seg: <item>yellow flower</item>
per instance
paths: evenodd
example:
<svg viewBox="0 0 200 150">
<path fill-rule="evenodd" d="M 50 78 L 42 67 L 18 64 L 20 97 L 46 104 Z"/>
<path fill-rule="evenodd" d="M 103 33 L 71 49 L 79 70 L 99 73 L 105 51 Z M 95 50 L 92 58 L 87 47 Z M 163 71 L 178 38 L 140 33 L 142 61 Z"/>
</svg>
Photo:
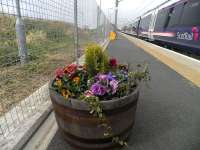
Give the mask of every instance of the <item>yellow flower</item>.
<svg viewBox="0 0 200 150">
<path fill-rule="evenodd" d="M 84 63 L 83 68 L 85 70 L 87 70 L 87 67 Z"/>
<path fill-rule="evenodd" d="M 69 90 L 63 89 L 61 91 L 61 95 L 67 99 L 71 96 L 71 92 Z"/>
<path fill-rule="evenodd" d="M 62 82 L 59 78 L 57 81 L 56 79 L 56 85 L 60 88 L 62 86 Z"/>
<path fill-rule="evenodd" d="M 80 77 L 74 77 L 73 80 L 73 82 L 76 82 L 74 83 L 78 85 L 80 82 Z"/>
</svg>

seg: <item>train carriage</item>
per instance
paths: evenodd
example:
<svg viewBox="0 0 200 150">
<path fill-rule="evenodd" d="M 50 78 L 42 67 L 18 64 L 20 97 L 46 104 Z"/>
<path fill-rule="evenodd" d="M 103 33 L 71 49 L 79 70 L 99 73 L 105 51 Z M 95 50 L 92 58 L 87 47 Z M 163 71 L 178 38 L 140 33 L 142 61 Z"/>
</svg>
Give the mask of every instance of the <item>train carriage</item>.
<svg viewBox="0 0 200 150">
<path fill-rule="evenodd" d="M 139 30 L 138 34 L 138 38 L 139 37 L 143 39 L 148 39 L 149 38 L 148 34 L 149 36 L 149 30 L 151 19 L 152 14 L 150 13 L 151 14 L 146 14 L 146 15 L 141 17 L 140 23 L 138 27 L 138 32 Z"/>
<path fill-rule="evenodd" d="M 184 0 L 169 6 L 158 11 L 158 13 L 154 29 L 153 36 L 156 41 L 159 41 L 171 46 L 172 46 L 189 51 L 196 53 L 200 53 L 200 42 L 199 38 L 200 24 L 200 1 L 198 0 L 190 0 L 188 1 Z"/>
<path fill-rule="evenodd" d="M 145 15 L 141 16 L 139 20 L 137 19 L 133 24 L 137 23 L 137 27 L 135 30 L 135 25 L 134 29 L 138 37 L 144 39 L 148 39 L 146 40 L 157 42 L 186 51 L 200 54 L 200 0 L 181 0 L 175 3 L 166 4 L 148 12 Z"/>
</svg>

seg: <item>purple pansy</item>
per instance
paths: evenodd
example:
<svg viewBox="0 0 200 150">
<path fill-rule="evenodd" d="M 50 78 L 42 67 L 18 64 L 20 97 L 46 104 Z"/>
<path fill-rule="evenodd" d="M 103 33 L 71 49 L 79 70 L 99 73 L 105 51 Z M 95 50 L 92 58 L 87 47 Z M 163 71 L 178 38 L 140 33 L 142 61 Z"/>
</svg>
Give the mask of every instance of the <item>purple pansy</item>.
<svg viewBox="0 0 200 150">
<path fill-rule="evenodd" d="M 107 74 L 99 74 L 95 76 L 96 81 L 105 81 L 107 80 L 112 81 L 110 80 L 115 80 L 116 76 L 114 75 L 110 72 Z"/>
<path fill-rule="evenodd" d="M 95 76 L 95 79 L 96 83 L 95 83 L 91 86 L 90 90 L 94 95 L 99 96 L 104 96 L 106 94 L 112 92 L 110 93 L 115 94 L 117 90 L 119 82 L 115 79 L 117 77 L 110 72 L 107 74 L 99 74 Z"/>
<path fill-rule="evenodd" d="M 107 77 L 109 81 L 114 80 L 115 80 L 116 76 L 114 75 L 110 72 L 109 72 L 107 76 Z"/>
<path fill-rule="evenodd" d="M 105 95 L 107 90 L 105 86 L 104 86 L 99 83 L 94 83 L 91 87 L 91 89 L 90 89 L 93 94 L 97 96 L 101 96 Z"/>
</svg>

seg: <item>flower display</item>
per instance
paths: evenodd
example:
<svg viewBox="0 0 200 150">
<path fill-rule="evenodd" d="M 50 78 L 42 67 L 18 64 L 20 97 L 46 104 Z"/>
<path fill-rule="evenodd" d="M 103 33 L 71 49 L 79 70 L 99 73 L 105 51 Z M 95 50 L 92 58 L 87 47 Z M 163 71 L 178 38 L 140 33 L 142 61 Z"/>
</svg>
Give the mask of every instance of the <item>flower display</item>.
<svg viewBox="0 0 200 150">
<path fill-rule="evenodd" d="M 98 121 L 103 128 L 103 134 L 106 138 L 109 137 L 109 140 L 112 136 L 112 141 L 117 143 L 123 146 L 127 143 L 122 139 L 114 134 L 113 135 L 112 127 L 106 117 L 106 113 L 103 112 L 105 108 L 106 103 L 105 102 L 114 99 L 118 99 L 122 97 L 123 102 L 130 99 L 134 95 L 129 95 L 134 91 L 141 80 L 147 81 L 149 78 L 147 69 L 140 71 L 142 69 L 138 69 L 134 72 L 129 70 L 129 66 L 125 64 L 118 64 L 117 58 L 110 58 L 105 54 L 100 46 L 92 45 L 86 50 L 85 60 L 85 64 L 81 65 L 71 64 L 63 68 L 56 69 L 55 74 L 55 78 L 52 83 L 50 87 L 50 92 L 54 90 L 64 98 L 57 97 L 57 94 L 50 94 L 52 101 L 56 100 L 68 100 L 66 104 L 68 103 L 72 105 L 74 100 L 79 101 L 81 107 L 82 105 L 82 101 L 88 106 L 88 112 L 86 113 L 93 115 L 93 117 L 98 117 Z M 66 107 L 63 101 L 62 105 L 63 113 L 68 113 L 68 111 L 63 110 L 69 110 L 68 104 Z M 76 105 L 69 109 L 74 109 Z M 82 113 L 82 110 L 76 110 Z M 112 104 L 118 104 L 118 100 L 117 102 Z M 55 106 L 55 103 L 52 104 Z M 133 107 L 135 108 L 135 104 Z M 137 98 L 137 96 L 134 97 Z"/>
<path fill-rule="evenodd" d="M 137 84 L 136 80 L 140 80 L 143 76 L 145 72 L 141 73 L 138 72 L 134 73 L 130 71 L 128 65 L 124 64 L 118 64 L 117 58 L 106 58 L 105 54 L 105 60 L 102 60 L 102 56 L 98 58 L 105 63 L 99 64 L 98 65 L 99 61 L 95 62 L 98 63 L 94 66 L 86 64 L 81 65 L 71 64 L 63 68 L 56 69 L 55 74 L 55 79 L 53 83 L 54 89 L 64 97 L 67 99 L 72 98 L 81 99 L 81 97 L 96 97 L 100 100 L 106 100 L 124 96 L 132 90 Z M 104 69 L 101 69 L 101 65 L 105 67 Z M 95 67 L 96 65 L 100 69 L 96 69 Z M 93 59 L 90 56 L 89 59 Z M 131 86 L 128 89 L 127 86 Z M 94 67 L 92 70 L 91 67 Z M 90 61 L 87 62 L 90 63 Z"/>
<path fill-rule="evenodd" d="M 120 104 L 128 100 L 127 104 L 122 107 L 128 106 L 132 101 L 137 102 L 138 96 L 137 86 L 142 80 L 146 81 L 149 79 L 148 72 L 148 68 L 146 68 L 141 71 L 141 66 L 136 66 L 139 68 L 134 71 L 130 71 L 130 66 L 123 64 L 119 64 L 116 58 L 109 58 L 107 54 L 104 52 L 100 46 L 92 45 L 86 49 L 85 64 L 81 65 L 72 64 L 68 65 L 63 68 L 56 69 L 55 74 L 55 79 L 51 82 L 50 89 L 50 96 L 53 103 L 54 109 L 56 108 L 60 112 L 55 115 L 58 117 L 64 114 L 69 112 L 69 109 L 75 112 L 81 112 L 77 114 L 73 114 L 72 118 L 76 117 L 80 117 L 80 113 L 84 111 L 84 117 L 91 118 L 89 114 L 95 117 L 95 121 L 100 123 L 96 126 L 96 130 L 92 125 L 92 129 L 99 132 L 103 131 L 102 135 L 104 135 L 105 139 L 109 138 L 111 143 L 111 141 L 117 143 L 122 146 L 127 145 L 125 140 L 113 131 L 110 122 L 112 122 L 112 119 L 106 118 L 106 115 L 113 111 L 118 110 L 118 108 L 112 108 L 112 110 L 107 109 L 106 113 L 103 111 L 107 108 L 106 105 L 110 103 L 104 101 L 114 100 L 111 102 L 113 106 Z M 66 128 L 69 122 L 71 123 L 71 120 L 68 121 L 61 117 L 62 121 L 62 125 L 60 125 L 60 121 L 58 121 L 59 128 Z M 133 112 L 132 108 L 136 109 L 136 103 L 129 108 Z M 82 125 L 80 121 L 74 124 L 78 127 Z M 63 101 L 63 99 L 67 100 L 58 104 L 58 101 Z M 124 126 L 124 131 L 128 130 Z M 84 129 L 80 128 L 81 133 Z M 127 110 L 127 114 L 131 111 Z M 116 118 L 120 115 L 116 114 Z M 100 129 L 99 127 L 104 127 Z M 100 135 L 100 140 L 102 137 Z"/>
<path fill-rule="evenodd" d="M 55 76 L 56 76 L 54 85 L 58 92 L 60 92 L 62 96 L 66 98 L 70 98 L 71 97 L 77 98 L 82 95 L 86 97 L 92 97 L 96 96 L 102 99 L 110 98 L 118 96 L 117 92 L 120 92 L 120 88 L 122 83 L 124 84 L 128 84 L 128 75 L 129 73 L 127 65 L 119 64 L 117 64 L 117 60 L 115 58 L 111 58 L 109 62 L 108 62 L 110 66 L 112 69 L 107 72 L 101 72 L 97 73 L 94 77 L 89 78 L 88 74 L 88 70 L 84 67 L 86 65 L 82 65 L 78 66 L 75 64 L 71 64 L 63 68 L 57 68 L 55 72 Z"/>
</svg>

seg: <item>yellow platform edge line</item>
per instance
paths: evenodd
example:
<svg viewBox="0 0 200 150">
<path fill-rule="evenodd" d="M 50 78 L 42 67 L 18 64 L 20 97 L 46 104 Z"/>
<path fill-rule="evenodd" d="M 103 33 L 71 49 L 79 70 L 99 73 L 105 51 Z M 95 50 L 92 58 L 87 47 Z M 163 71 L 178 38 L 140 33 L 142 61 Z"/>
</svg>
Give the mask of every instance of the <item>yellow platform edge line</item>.
<svg viewBox="0 0 200 150">
<path fill-rule="evenodd" d="M 186 66 L 178 62 L 178 58 L 177 60 L 161 52 L 163 51 L 157 49 L 159 48 L 150 43 L 148 43 L 144 41 L 128 35 L 121 33 L 120 33 L 122 36 L 126 38 L 130 41 L 135 45 L 151 55 L 160 61 L 168 66 L 179 74 L 185 78 L 190 81 L 197 86 L 200 87 L 200 73 L 193 69 L 188 66 Z"/>
</svg>

